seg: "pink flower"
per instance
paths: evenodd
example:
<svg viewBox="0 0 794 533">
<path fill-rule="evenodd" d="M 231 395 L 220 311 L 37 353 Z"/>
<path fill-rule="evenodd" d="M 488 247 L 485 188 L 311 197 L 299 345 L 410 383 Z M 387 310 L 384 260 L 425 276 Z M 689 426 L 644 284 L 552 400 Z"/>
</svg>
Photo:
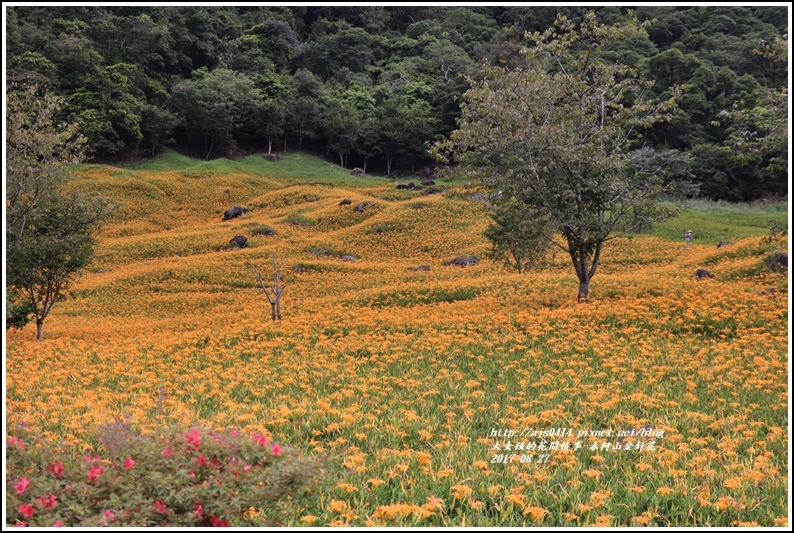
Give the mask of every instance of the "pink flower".
<svg viewBox="0 0 794 533">
<path fill-rule="evenodd" d="M 23 441 L 14 437 L 9 436 L 7 439 L 7 445 L 16 447 L 22 450 L 24 450 L 25 449 L 25 445 Z"/>
<path fill-rule="evenodd" d="M 14 526 L 15 527 L 27 527 L 27 522 L 21 521 L 17 521 Z"/>
<path fill-rule="evenodd" d="M 50 473 L 57 477 L 61 477 L 65 470 L 63 462 L 59 461 L 60 462 L 49 464 L 47 468 Z"/>
<path fill-rule="evenodd" d="M 18 507 L 18 511 L 22 516 L 27 518 L 31 517 L 34 513 L 35 510 L 34 507 L 27 503 L 23 503 Z"/>
<path fill-rule="evenodd" d="M 64 527 L 64 523 L 60 520 L 57 520 L 53 525 L 52 527 Z"/>
<path fill-rule="evenodd" d="M 282 454 L 282 450 L 281 446 L 277 443 L 274 443 L 272 449 L 272 455 L 277 457 L 281 455 Z"/>
<path fill-rule="evenodd" d="M 48 494 L 50 495 L 37 497 L 36 501 L 40 503 L 43 507 L 52 509 L 52 508 L 56 507 L 58 503 L 57 498 L 52 494 Z"/>
<path fill-rule="evenodd" d="M 231 525 L 229 521 L 224 520 L 220 519 L 217 515 L 213 515 L 210 519 L 211 524 L 215 527 L 228 527 Z"/>
<path fill-rule="evenodd" d="M 95 464 L 91 466 L 88 476 L 89 481 L 92 481 L 96 479 L 104 473 L 104 466 Z"/>
<path fill-rule="evenodd" d="M 23 476 L 20 480 L 14 487 L 17 494 L 23 494 L 30 483 L 29 479 Z"/>
<path fill-rule="evenodd" d="M 188 474 L 189 477 L 194 478 L 196 477 L 196 475 L 194 471 L 190 471 Z"/>
<path fill-rule="evenodd" d="M 156 500 L 152 505 L 156 512 L 163 514 L 166 514 L 168 510 L 167 506 L 163 501 L 159 500 Z"/>
<path fill-rule="evenodd" d="M 200 467 L 204 466 L 208 464 L 208 460 L 205 455 L 202 454 L 201 456 L 197 458 L 195 462 L 198 467 Z"/>
<path fill-rule="evenodd" d="M 253 441 L 262 446 L 266 445 L 269 441 L 268 437 L 264 435 L 257 433 L 252 434 Z"/>
<path fill-rule="evenodd" d="M 86 454 L 84 458 L 84 462 L 92 462 L 101 461 L 101 457 L 97 455 L 98 456 L 92 456 L 90 453 L 86 453 Z"/>
<path fill-rule="evenodd" d="M 203 505 L 197 502 L 193 502 L 194 508 L 195 506 L 194 514 L 195 514 L 197 518 L 202 518 L 203 512 Z"/>
<path fill-rule="evenodd" d="M 199 432 L 197 428 L 193 428 L 186 436 L 187 441 L 194 449 L 198 449 L 200 445 L 201 439 Z"/>
<path fill-rule="evenodd" d="M 169 458 L 173 456 L 171 449 L 171 447 L 170 446 L 165 449 L 164 449 L 162 453 L 164 456 Z"/>
<path fill-rule="evenodd" d="M 113 521 L 115 520 L 115 515 L 112 511 L 108 510 L 106 510 L 103 512 L 103 516 Z"/>
<path fill-rule="evenodd" d="M 135 464 L 135 461 L 130 458 L 127 458 L 124 463 L 124 468 L 129 469 L 130 469 L 134 468 Z"/>
</svg>

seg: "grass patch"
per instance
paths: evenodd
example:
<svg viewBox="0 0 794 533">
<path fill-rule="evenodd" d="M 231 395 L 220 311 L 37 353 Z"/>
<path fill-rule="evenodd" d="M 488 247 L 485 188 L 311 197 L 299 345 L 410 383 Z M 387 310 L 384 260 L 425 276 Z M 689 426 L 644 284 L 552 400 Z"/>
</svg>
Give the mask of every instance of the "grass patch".
<svg viewBox="0 0 794 533">
<path fill-rule="evenodd" d="M 271 236 L 275 235 L 275 230 L 268 225 L 258 224 L 249 225 L 251 235 L 258 236 Z"/>
<path fill-rule="evenodd" d="M 385 223 L 378 223 L 368 230 L 366 234 L 375 235 L 394 232 L 398 229 L 396 224 L 387 222 Z"/>
<path fill-rule="evenodd" d="M 694 231 L 691 244 L 716 245 L 721 241 L 734 242 L 740 239 L 768 234 L 772 223 L 780 224 L 787 221 L 787 204 L 731 204 L 724 202 L 710 202 L 701 200 L 685 202 L 680 214 L 665 221 L 655 224 L 651 234 L 668 240 L 684 242 L 684 234 L 690 230 Z"/>
<path fill-rule="evenodd" d="M 432 289 L 420 289 L 416 291 L 395 291 L 380 293 L 373 297 L 362 298 L 354 301 L 347 301 L 348 305 L 378 308 L 385 307 L 409 307 L 417 305 L 423 305 L 472 300 L 477 297 L 479 290 L 474 288 L 462 288 L 452 289 L 434 288 Z"/>
<path fill-rule="evenodd" d="M 284 219 L 284 222 L 291 225 L 305 227 L 314 227 L 315 222 L 311 219 L 302 214 L 295 214 L 291 215 Z"/>
</svg>

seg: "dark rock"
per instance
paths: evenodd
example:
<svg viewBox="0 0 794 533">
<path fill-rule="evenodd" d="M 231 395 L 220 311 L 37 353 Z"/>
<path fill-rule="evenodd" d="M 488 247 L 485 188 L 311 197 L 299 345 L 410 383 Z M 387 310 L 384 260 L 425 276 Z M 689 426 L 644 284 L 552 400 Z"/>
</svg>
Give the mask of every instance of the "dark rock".
<svg viewBox="0 0 794 533">
<path fill-rule="evenodd" d="M 416 184 L 414 182 L 410 182 L 406 184 L 406 188 L 408 189 L 412 189 L 416 188 Z"/>
<path fill-rule="evenodd" d="M 729 245 L 729 243 L 725 241 L 720 241 L 717 246 L 718 249 L 722 248 Z"/>
<path fill-rule="evenodd" d="M 458 266 L 473 266 L 478 264 L 479 260 L 472 256 L 459 256 L 446 263 L 446 265 L 453 266 L 451 265 Z"/>
<path fill-rule="evenodd" d="M 780 252 L 771 257 L 767 259 L 766 264 L 768 268 L 774 271 L 781 269 L 788 269 L 788 256 L 786 252 Z"/>
<path fill-rule="evenodd" d="M 343 260 L 353 262 L 358 260 L 355 256 L 349 255 L 344 255 L 340 257 Z"/>
<path fill-rule="evenodd" d="M 441 189 L 437 187 L 433 186 L 428 188 L 422 193 L 422 196 L 425 196 L 434 194 L 438 194 L 442 192 L 442 189 Z"/>
<path fill-rule="evenodd" d="M 239 235 L 234 237 L 234 238 L 230 240 L 230 243 L 233 243 L 237 248 L 241 249 L 246 247 L 248 241 L 247 237 Z"/>
<path fill-rule="evenodd" d="M 366 208 L 364 203 L 360 203 L 354 208 L 354 212 L 361 213 L 363 213 L 364 212 Z"/>
<path fill-rule="evenodd" d="M 406 184 L 403 184 L 401 183 L 396 185 L 396 189 L 401 190 L 403 190 L 407 188 Z"/>
<path fill-rule="evenodd" d="M 359 168 L 354 168 L 350 174 L 357 177 L 364 176 L 365 173 L 363 169 Z"/>
<path fill-rule="evenodd" d="M 248 210 L 240 206 L 232 206 L 225 211 L 223 218 L 225 221 L 230 220 L 234 218 L 242 216 Z"/>
<path fill-rule="evenodd" d="M 280 160 L 280 157 L 278 153 L 272 153 L 266 155 L 266 159 L 269 161 L 271 161 L 275 162 Z"/>
<path fill-rule="evenodd" d="M 415 271 L 430 271 L 430 266 L 428 265 L 420 265 L 413 269 Z"/>
<path fill-rule="evenodd" d="M 341 201 L 340 200 L 339 206 L 342 206 L 349 205 L 352 203 L 350 199 L 349 199 L 346 198 Z"/>
<path fill-rule="evenodd" d="M 713 275 L 708 271 L 704 269 L 697 269 L 694 274 L 694 275 L 697 280 L 701 280 L 707 278 L 713 278 Z"/>
</svg>

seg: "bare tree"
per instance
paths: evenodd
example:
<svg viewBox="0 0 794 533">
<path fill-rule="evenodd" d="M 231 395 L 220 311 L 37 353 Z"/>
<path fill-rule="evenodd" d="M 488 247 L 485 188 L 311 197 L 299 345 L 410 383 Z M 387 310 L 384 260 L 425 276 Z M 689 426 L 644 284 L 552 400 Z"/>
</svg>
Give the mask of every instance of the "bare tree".
<svg viewBox="0 0 794 533">
<path fill-rule="evenodd" d="M 284 289 L 281 285 L 280 274 L 277 264 L 276 258 L 274 253 L 271 253 L 275 277 L 275 283 L 267 288 L 257 267 L 253 267 L 260 285 L 268 300 L 271 306 L 271 314 L 272 320 L 281 320 L 280 298 Z"/>
</svg>

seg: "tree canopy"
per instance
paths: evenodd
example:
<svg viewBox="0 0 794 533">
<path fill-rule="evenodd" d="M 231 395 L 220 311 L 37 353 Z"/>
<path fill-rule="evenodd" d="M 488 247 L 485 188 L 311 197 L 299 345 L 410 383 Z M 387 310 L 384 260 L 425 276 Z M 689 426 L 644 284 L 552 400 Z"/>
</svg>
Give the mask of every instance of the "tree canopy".
<svg viewBox="0 0 794 533">
<path fill-rule="evenodd" d="M 431 163 L 424 146 L 448 135 L 455 129 L 461 95 L 469 88 L 467 79 L 485 59 L 495 66 L 522 68 L 528 59 L 516 51 L 530 44 L 524 33 L 547 30 L 560 13 L 576 23 L 584 20 L 588 9 L 576 7 L 494 6 L 290 6 L 17 6 L 7 8 L 7 80 L 47 87 L 68 103 L 59 113 L 80 124 L 91 158 L 111 160 L 135 153 L 154 153 L 168 145 L 199 157 L 227 157 L 240 151 L 307 149 L 323 153 L 346 166 L 366 166 L 379 172 Z M 758 130 L 759 138 L 766 136 L 768 120 L 776 105 L 770 97 L 787 86 L 787 63 L 754 52 L 787 33 L 787 9 L 782 6 L 640 7 L 634 10 L 613 6 L 593 9 L 600 20 L 611 22 L 648 21 L 647 33 L 610 44 L 603 55 L 631 66 L 657 82 L 652 95 L 662 102 L 671 83 L 689 87 L 670 121 L 653 125 L 645 136 L 649 146 L 690 156 L 687 172 L 665 178 L 668 182 L 688 179 L 709 197 L 742 200 L 787 193 L 787 170 L 763 160 L 729 157 L 741 131 Z M 358 120 L 345 123 L 339 112 L 351 91 L 373 103 L 369 108 L 354 104 Z M 410 123 L 412 133 L 399 140 L 383 120 L 395 112 Z M 725 119 L 724 112 L 736 113 L 734 120 Z"/>
<path fill-rule="evenodd" d="M 449 140 L 436 145 L 434 152 L 442 162 L 457 162 L 461 170 L 495 192 L 495 204 L 514 202 L 529 208 L 525 215 L 535 232 L 542 235 L 569 254 L 580 283 L 579 301 L 588 299 L 590 279 L 595 275 L 604 243 L 649 222 L 657 212 L 652 203 L 662 189 L 662 168 L 646 164 L 648 150 L 640 144 L 643 131 L 659 121 L 668 119 L 674 104 L 673 98 L 662 100 L 648 96 L 654 83 L 643 79 L 635 68 L 608 58 L 604 52 L 617 42 L 642 36 L 645 31 L 636 23 L 601 25 L 590 12 L 579 25 L 560 15 L 553 28 L 530 36 L 535 46 L 522 49 L 527 67 L 514 69 L 486 65 L 463 97 L 462 116 Z M 553 238 L 562 235 L 562 244 Z"/>
<path fill-rule="evenodd" d="M 85 139 L 77 133 L 77 123 L 59 125 L 55 117 L 65 102 L 51 95 L 38 95 L 36 88 L 28 87 L 23 92 L 11 92 L 7 98 L 6 217 L 6 292 L 11 294 L 10 303 L 14 304 L 7 318 L 7 326 L 20 327 L 26 323 L 29 314 L 33 315 L 37 325 L 37 338 L 42 339 L 44 322 L 56 302 L 64 298 L 74 277 L 87 265 L 93 255 L 94 241 L 92 233 L 96 225 L 108 212 L 108 204 L 101 199 L 69 190 L 67 166 L 82 161 L 84 154 Z"/>
</svg>

